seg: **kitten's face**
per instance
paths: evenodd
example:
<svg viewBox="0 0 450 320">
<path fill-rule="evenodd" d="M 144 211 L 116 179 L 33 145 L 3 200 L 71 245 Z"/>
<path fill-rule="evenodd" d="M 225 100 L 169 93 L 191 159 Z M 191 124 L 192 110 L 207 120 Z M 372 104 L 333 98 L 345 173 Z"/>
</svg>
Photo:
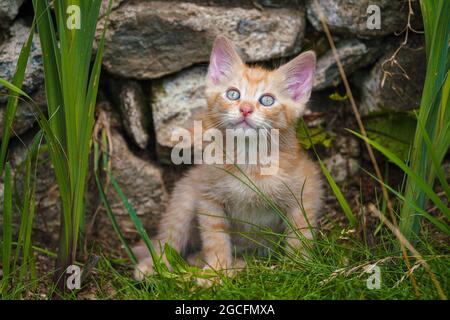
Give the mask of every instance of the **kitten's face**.
<svg viewBox="0 0 450 320">
<path fill-rule="evenodd" d="M 213 47 L 207 79 L 207 88 L 206 92 L 209 110 L 208 119 L 214 127 L 225 129 L 243 128 L 264 129 L 284 129 L 294 124 L 298 116 L 302 114 L 305 104 L 309 98 L 313 82 L 313 75 L 315 67 L 315 54 L 310 51 L 302 54 L 277 70 L 270 71 L 259 68 L 250 68 L 244 64 L 230 42 L 225 37 L 217 37 Z"/>
</svg>

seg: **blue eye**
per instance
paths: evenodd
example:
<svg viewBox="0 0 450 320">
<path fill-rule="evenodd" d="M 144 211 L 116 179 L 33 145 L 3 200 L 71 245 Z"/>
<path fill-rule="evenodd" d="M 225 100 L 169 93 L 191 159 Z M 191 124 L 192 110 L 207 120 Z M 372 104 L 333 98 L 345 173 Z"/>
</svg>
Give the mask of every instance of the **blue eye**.
<svg viewBox="0 0 450 320">
<path fill-rule="evenodd" d="M 260 97 L 259 101 L 262 105 L 267 107 L 273 105 L 275 101 L 275 98 L 273 96 L 266 94 Z"/>
<path fill-rule="evenodd" d="M 238 100 L 240 98 L 240 94 L 239 90 L 235 89 L 231 88 L 233 89 L 228 89 L 226 93 L 227 98 L 230 100 Z"/>
</svg>

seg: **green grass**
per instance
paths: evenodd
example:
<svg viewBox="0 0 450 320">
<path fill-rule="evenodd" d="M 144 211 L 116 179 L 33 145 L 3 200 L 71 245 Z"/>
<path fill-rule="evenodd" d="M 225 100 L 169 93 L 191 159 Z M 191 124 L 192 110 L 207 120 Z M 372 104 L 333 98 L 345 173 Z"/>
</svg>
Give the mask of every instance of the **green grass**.
<svg viewBox="0 0 450 320">
<path fill-rule="evenodd" d="M 91 252 L 100 256 L 100 260 L 91 275 L 79 290 L 65 292 L 61 297 L 65 299 L 81 299 L 91 297 L 98 299 L 210 299 L 353 299 L 438 299 L 439 296 L 428 274 L 421 265 L 413 264 L 413 273 L 417 282 L 420 296 L 416 296 L 415 292 L 407 276 L 408 269 L 398 250 L 397 239 L 387 230 L 382 228 L 377 235 L 376 245 L 369 247 L 357 231 L 334 224 L 330 231 L 318 233 L 311 257 L 307 260 L 282 254 L 264 258 L 246 257 L 247 267 L 231 280 L 218 272 L 222 282 L 209 288 L 200 287 L 196 282 L 196 278 L 201 276 L 201 271 L 196 268 L 181 269 L 176 272 L 165 272 L 160 275 L 150 276 L 143 282 L 137 282 L 132 279 L 133 265 L 128 258 L 114 256 L 109 253 L 103 253 L 104 248 L 95 245 Z M 435 228 L 430 224 L 425 224 L 422 228 L 422 236 L 416 247 L 430 266 L 448 296 L 450 289 L 450 271 L 448 267 L 450 259 L 446 242 L 437 240 Z M 56 289 L 51 280 L 51 274 L 42 274 L 37 278 L 24 282 L 6 295 L 4 299 L 17 298 L 25 295 L 37 299 L 48 299 Z M 368 289 L 365 282 L 371 274 L 365 272 L 365 267 L 374 263 L 381 268 L 381 289 Z M 37 255 L 55 255 L 35 247 Z"/>
<path fill-rule="evenodd" d="M 99 12 L 102 1 L 59 0 L 54 2 L 54 16 L 51 12 L 48 1 L 32 0 L 35 15 L 28 40 L 22 47 L 12 84 L 0 78 L 0 84 L 10 90 L 6 113 L 5 125 L 0 153 L 0 176 L 2 175 L 11 131 L 11 127 L 15 114 L 19 97 L 25 98 L 34 108 L 38 122 L 46 141 L 57 182 L 62 206 L 57 264 L 55 278 L 60 284 L 60 289 L 64 288 L 64 277 L 66 268 L 74 262 L 78 252 L 77 248 L 79 242 L 83 243 L 85 203 L 85 195 L 93 128 L 95 119 L 94 114 L 99 83 L 104 43 L 104 32 L 98 43 L 94 61 L 92 62 L 93 47 Z M 35 27 L 37 29 L 43 54 L 45 88 L 47 104 L 47 116 L 21 89 Z M 20 280 L 27 271 L 28 256 L 32 257 L 31 232 L 35 206 L 34 187 L 27 180 L 23 204 L 20 209 L 21 221 L 17 252 L 23 251 L 24 259 L 19 276 Z M 66 19 L 66 9 L 72 4 L 79 8 L 80 28 L 69 28 Z M 30 167 L 26 174 L 27 179 L 33 175 Z M 110 0 L 108 13 L 112 6 Z"/>
<path fill-rule="evenodd" d="M 5 183 L 3 209 L 3 216 L 2 253 L 2 264 L 3 268 L 2 283 L 2 296 L 7 294 L 9 282 L 10 274 L 11 259 L 12 245 L 12 184 L 11 171 L 9 163 L 6 163 L 5 170 Z"/>
<path fill-rule="evenodd" d="M 209 288 L 200 287 L 196 283 L 196 270 L 149 277 L 142 284 L 132 280 L 132 267 L 125 259 L 113 259 L 109 256 L 102 258 L 93 275 L 85 286 L 84 292 L 95 292 L 97 298 L 104 299 L 419 299 L 438 299 L 439 297 L 428 275 L 421 266 L 417 267 L 413 271 L 418 283 L 420 296 L 416 297 L 411 283 L 406 276 L 407 268 L 400 256 L 400 252 L 394 251 L 396 240 L 390 233 L 383 231 L 379 244 L 369 250 L 366 244 L 356 238 L 352 232 L 342 232 L 341 227 L 335 226 L 334 230 L 327 234 L 318 237 L 314 256 L 308 261 L 286 257 L 257 259 L 253 257 L 247 257 L 248 268 L 232 279 L 222 276 L 222 283 Z M 445 244 L 438 244 L 429 233 L 419 247 L 427 261 L 434 271 L 444 290 L 448 293 L 450 288 L 450 272 L 448 268 L 450 258 L 445 252 Z M 366 287 L 366 279 L 371 275 L 363 271 L 365 265 L 377 263 L 381 271 L 381 288 L 370 290 Z M 83 289 L 77 294 L 66 295 L 68 299 L 83 297 Z"/>
<path fill-rule="evenodd" d="M 450 144 L 450 80 L 449 67 L 450 51 L 449 47 L 450 27 L 450 1 L 427 0 L 429 1 L 420 1 L 424 24 L 427 60 L 427 70 L 418 117 L 418 123 L 411 153 L 410 167 L 415 175 L 407 174 L 405 193 L 406 200 L 401 210 L 400 229 L 407 238 L 416 240 L 420 229 L 421 215 L 416 214 L 415 206 L 425 209 L 430 196 L 423 187 L 420 181 L 425 181 L 426 185 L 433 186 L 437 174 L 440 181 L 444 181 L 444 176 L 438 171 L 445 155 L 448 151 Z M 432 144 L 427 143 L 425 135 Z M 450 197 L 447 189 L 446 196 Z"/>
<path fill-rule="evenodd" d="M 359 230 L 349 226 L 344 227 L 331 219 L 332 230 L 316 232 L 314 243 L 308 250 L 310 258 L 306 260 L 294 254 L 286 254 L 282 243 L 276 242 L 269 258 L 246 257 L 248 267 L 231 280 L 218 271 L 217 275 L 223 282 L 210 288 L 202 288 L 195 282 L 198 277 L 205 277 L 204 273 L 197 268 L 188 266 L 175 255 L 169 258 L 176 271 L 170 272 L 163 267 L 158 275 L 148 277 L 144 282 L 138 283 L 132 279 L 133 265 L 131 255 L 127 258 L 101 253 L 105 248 L 97 246 L 90 248 L 90 254 L 102 256 L 92 275 L 83 284 L 83 289 L 63 293 L 62 299 L 79 299 L 89 293 L 99 299 L 436 299 L 440 297 L 429 274 L 413 255 L 409 256 L 419 295 L 416 294 L 408 275 L 408 268 L 398 246 L 398 240 L 387 228 L 379 227 L 375 233 L 375 245 L 369 245 L 365 240 L 368 233 L 359 222 L 361 217 L 357 215 L 356 219 Z M 450 276 L 447 238 L 442 239 L 433 223 L 427 223 L 422 227 L 420 239 L 415 247 L 427 262 L 445 294 L 449 295 L 450 285 Z M 55 289 L 48 275 L 40 276 L 22 282 L 2 297 L 6 299 L 20 297 L 25 294 L 40 299 L 42 291 L 35 286 L 43 283 L 51 287 L 45 291 L 48 298 Z M 366 287 L 366 279 L 371 275 L 364 272 L 364 267 L 376 263 L 381 269 L 381 288 L 370 290 Z M 99 161 L 100 151 L 95 143 L 95 158 Z M 36 254 L 50 254 L 35 248 Z M 103 158 L 103 170 L 107 165 L 107 159 Z M 133 213 L 132 207 L 128 206 L 129 213 Z M 277 211 L 274 206 L 274 214 L 283 214 Z M 249 180 L 248 187 L 255 188 Z M 116 184 L 115 188 L 119 193 L 120 187 Z"/>
<path fill-rule="evenodd" d="M 72 264 L 75 259 L 80 235 L 84 233 L 82 229 L 85 206 L 85 196 L 90 149 L 92 142 L 91 136 L 94 124 L 94 113 L 101 69 L 101 64 L 104 42 L 104 34 L 99 43 L 92 67 L 91 59 L 96 28 L 101 4 L 101 0 L 89 1 L 62 0 L 54 2 L 55 8 L 55 19 L 52 18 L 48 5 L 45 1 L 34 0 L 33 4 L 43 54 L 44 74 L 49 120 L 45 119 L 43 127 L 46 137 L 50 145 L 49 151 L 60 193 L 62 206 L 60 230 L 60 238 L 57 262 L 57 273 L 55 279 L 59 280 L 68 266 Z M 68 29 L 66 21 L 66 9 L 70 5 L 79 6 L 81 23 L 79 29 Z"/>
</svg>

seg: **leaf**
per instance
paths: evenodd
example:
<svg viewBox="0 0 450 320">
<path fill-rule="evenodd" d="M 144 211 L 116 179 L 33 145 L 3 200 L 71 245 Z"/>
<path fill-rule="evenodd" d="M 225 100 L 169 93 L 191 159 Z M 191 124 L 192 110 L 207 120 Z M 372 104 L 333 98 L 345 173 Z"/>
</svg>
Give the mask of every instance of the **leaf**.
<svg viewBox="0 0 450 320">
<path fill-rule="evenodd" d="M 310 133 L 309 135 L 309 130 L 303 120 L 301 126 L 312 146 L 314 152 L 319 162 L 319 164 L 327 180 L 341 207 L 349 222 L 351 226 L 355 226 L 357 221 L 347 201 L 336 183 L 333 178 L 316 151 Z"/>
<path fill-rule="evenodd" d="M 12 251 L 12 186 L 11 171 L 9 163 L 6 163 L 5 168 L 4 192 L 3 209 L 3 224 L 2 257 L 2 265 L 3 269 L 2 284 L 2 293 L 5 297 L 7 295 L 10 277 L 11 249 Z"/>
<path fill-rule="evenodd" d="M 373 119 L 366 122 L 367 135 L 370 139 L 377 142 L 381 145 L 392 151 L 394 153 L 400 158 L 406 161 L 409 157 L 410 148 L 413 140 L 417 122 L 415 118 L 405 113 L 390 113 L 381 118 Z"/>
<path fill-rule="evenodd" d="M 371 145 L 404 171 L 410 179 L 416 183 L 420 188 L 433 202 L 441 211 L 444 214 L 448 217 L 450 217 L 450 208 L 446 207 L 433 190 L 427 183 L 424 179 L 419 176 L 410 168 L 399 158 L 393 153 L 379 144 L 351 130 L 346 129 L 350 132 L 369 143 Z"/>
<path fill-rule="evenodd" d="M 343 96 L 338 93 L 339 92 L 335 92 L 331 94 L 330 93 L 329 97 L 331 100 L 336 101 L 344 101 L 348 100 L 348 98 L 346 94 Z"/>
<path fill-rule="evenodd" d="M 300 142 L 305 149 L 310 149 L 314 145 L 322 145 L 327 148 L 330 147 L 333 140 L 332 136 L 324 129 L 320 126 L 318 127 L 308 128 L 308 132 L 311 139 L 308 139 L 308 135 L 303 126 L 299 125 L 297 129 L 297 136 Z"/>
<path fill-rule="evenodd" d="M 15 72 L 11 83 L 1 78 L 0 79 L 0 84 L 4 86 L 10 90 L 10 96 L 7 103 L 4 122 L 2 140 L 0 152 L 0 175 L 2 177 L 5 158 L 10 137 L 11 127 L 15 116 L 18 103 L 18 95 L 21 95 L 27 98 L 31 101 L 32 100 L 25 92 L 20 89 L 23 83 L 24 78 L 34 32 L 34 23 L 31 29 L 27 40 L 24 44 L 21 50 Z"/>
<path fill-rule="evenodd" d="M 128 244 L 118 224 L 114 214 L 108 202 L 107 198 L 100 180 L 98 162 L 99 164 L 99 150 L 98 143 L 94 143 L 94 167 L 95 165 L 94 171 L 95 179 L 103 205 L 107 214 L 107 215 L 111 222 L 114 230 L 119 238 L 126 252 L 130 259 L 133 263 L 137 263 L 138 261 L 136 257 L 131 249 Z"/>
</svg>

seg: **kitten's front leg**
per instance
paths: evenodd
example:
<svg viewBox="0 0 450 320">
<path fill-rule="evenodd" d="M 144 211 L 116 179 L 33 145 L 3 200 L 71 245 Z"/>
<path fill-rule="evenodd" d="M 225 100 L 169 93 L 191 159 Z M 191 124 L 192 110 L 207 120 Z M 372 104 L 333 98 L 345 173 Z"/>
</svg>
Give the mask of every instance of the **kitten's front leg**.
<svg viewBox="0 0 450 320">
<path fill-rule="evenodd" d="M 288 218 L 292 226 L 288 226 L 286 231 L 287 235 L 287 249 L 291 251 L 300 251 L 302 255 L 307 256 L 307 255 L 304 249 L 304 243 L 301 238 L 301 234 L 307 239 L 306 241 L 313 239 L 312 232 L 313 232 L 312 228 L 316 227 L 316 219 L 314 210 L 310 208 L 304 208 L 304 212 L 299 208 L 291 208 L 288 212 Z M 305 219 L 305 214 L 306 214 L 308 220 Z"/>
<path fill-rule="evenodd" d="M 191 236 L 190 232 L 195 213 L 194 209 L 197 195 L 196 188 L 192 188 L 189 184 L 180 182 L 175 188 L 168 206 L 167 211 L 163 215 L 160 222 L 158 235 L 152 241 L 154 247 L 157 255 L 161 257 L 163 262 L 170 268 L 170 265 L 164 253 L 164 247 L 166 243 L 170 245 L 175 250 L 182 254 Z M 145 258 L 141 259 L 135 269 L 134 276 L 136 280 L 143 280 L 146 275 L 155 274 L 152 258 L 147 249 Z"/>
<path fill-rule="evenodd" d="M 197 210 L 199 226 L 202 243 L 202 254 L 205 264 L 204 269 L 204 277 L 197 278 L 198 285 L 205 287 L 209 287 L 216 283 L 220 283 L 220 279 L 215 272 L 217 270 L 224 270 L 229 276 L 229 269 L 232 265 L 232 258 L 231 241 L 229 233 L 229 222 L 226 217 L 223 207 L 221 205 L 210 200 L 203 199 L 199 201 Z"/>
<path fill-rule="evenodd" d="M 202 253 L 207 267 L 217 270 L 229 268 L 232 264 L 232 258 L 231 241 L 229 233 L 229 223 L 225 215 L 223 207 L 219 204 L 211 200 L 201 199 L 198 203 L 197 213 L 202 243 Z"/>
<path fill-rule="evenodd" d="M 153 259 L 150 254 L 150 253 L 145 244 L 140 245 L 140 246 L 133 248 L 133 251 L 138 258 L 139 262 L 135 268 L 134 272 L 134 276 L 135 280 L 142 281 L 146 275 L 150 275 L 155 273 Z M 163 253 L 164 244 L 157 240 L 152 240 L 152 244 L 154 249 L 157 256 L 161 256 L 162 262 L 169 266 L 169 265 L 165 256 Z M 145 255 L 140 254 L 138 257 L 137 250 L 141 251 L 145 251 Z"/>
</svg>

